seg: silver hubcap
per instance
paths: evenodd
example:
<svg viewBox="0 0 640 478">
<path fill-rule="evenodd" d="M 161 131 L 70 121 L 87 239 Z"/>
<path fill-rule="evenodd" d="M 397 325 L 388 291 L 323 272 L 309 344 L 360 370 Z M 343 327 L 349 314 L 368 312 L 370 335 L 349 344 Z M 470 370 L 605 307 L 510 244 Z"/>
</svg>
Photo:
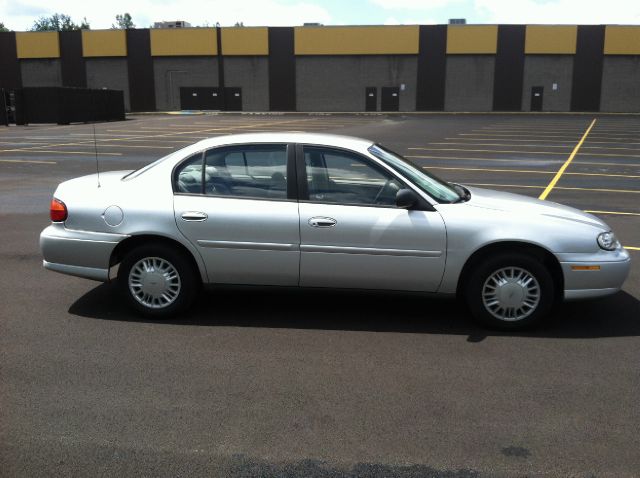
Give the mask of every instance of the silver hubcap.
<svg viewBox="0 0 640 478">
<path fill-rule="evenodd" d="M 505 321 L 516 321 L 524 319 L 535 311 L 540 301 L 540 287 L 535 277 L 527 270 L 517 267 L 506 267 L 496 271 L 487 278 L 482 289 L 482 297 L 484 306 L 495 318 Z"/>
<path fill-rule="evenodd" d="M 147 307 L 157 309 L 166 307 L 172 304 L 178 298 L 181 288 L 181 283 L 179 274 L 173 265 L 169 262 L 162 258 L 156 257 L 150 257 L 142 259 L 135 263 L 130 272 L 128 280 L 129 290 L 138 302 Z"/>
</svg>

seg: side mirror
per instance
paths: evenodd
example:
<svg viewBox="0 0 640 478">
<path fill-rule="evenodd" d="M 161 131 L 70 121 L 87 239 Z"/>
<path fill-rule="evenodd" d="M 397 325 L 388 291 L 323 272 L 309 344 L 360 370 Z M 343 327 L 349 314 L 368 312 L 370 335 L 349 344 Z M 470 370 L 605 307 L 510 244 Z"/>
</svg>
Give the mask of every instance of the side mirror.
<svg viewBox="0 0 640 478">
<path fill-rule="evenodd" d="M 402 189 L 397 192 L 395 201 L 397 208 L 410 209 L 417 205 L 419 201 L 419 197 L 413 190 L 407 189 Z"/>
</svg>

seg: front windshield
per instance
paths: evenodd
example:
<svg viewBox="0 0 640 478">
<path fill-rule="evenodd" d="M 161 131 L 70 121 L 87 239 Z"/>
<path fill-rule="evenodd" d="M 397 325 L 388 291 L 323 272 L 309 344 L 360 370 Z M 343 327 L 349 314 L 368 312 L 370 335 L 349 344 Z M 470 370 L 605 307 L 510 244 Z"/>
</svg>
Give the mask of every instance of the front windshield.
<svg viewBox="0 0 640 478">
<path fill-rule="evenodd" d="M 459 201 L 460 196 L 456 191 L 453 186 L 413 164 L 403 157 L 375 143 L 368 150 L 369 152 L 387 164 L 412 181 L 415 185 L 438 201 L 448 203 Z"/>
</svg>

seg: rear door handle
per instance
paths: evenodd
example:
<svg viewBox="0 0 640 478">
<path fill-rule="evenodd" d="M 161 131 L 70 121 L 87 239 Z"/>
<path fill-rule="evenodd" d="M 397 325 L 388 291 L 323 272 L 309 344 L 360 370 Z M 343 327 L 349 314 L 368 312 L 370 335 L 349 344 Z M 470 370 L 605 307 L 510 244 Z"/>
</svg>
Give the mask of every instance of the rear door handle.
<svg viewBox="0 0 640 478">
<path fill-rule="evenodd" d="M 324 228 L 333 227 L 338 223 L 335 219 L 327 217 L 313 217 L 308 220 L 309 225 L 313 227 L 319 227 Z"/>
<path fill-rule="evenodd" d="M 181 216 L 181 218 L 185 221 L 189 221 L 193 222 L 194 221 L 199 222 L 206 221 L 208 217 L 207 213 L 195 211 L 187 211 L 189 212 L 184 212 Z"/>
</svg>

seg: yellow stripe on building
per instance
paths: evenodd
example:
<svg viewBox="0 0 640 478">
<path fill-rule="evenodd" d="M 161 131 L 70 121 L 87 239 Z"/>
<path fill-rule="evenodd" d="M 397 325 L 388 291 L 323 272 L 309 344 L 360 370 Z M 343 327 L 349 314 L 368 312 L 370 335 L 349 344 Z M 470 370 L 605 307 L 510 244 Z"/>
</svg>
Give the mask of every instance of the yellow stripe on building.
<svg viewBox="0 0 640 478">
<path fill-rule="evenodd" d="M 127 56 L 127 49 L 126 30 L 82 30 L 82 45 L 84 57 L 122 57 Z"/>
<path fill-rule="evenodd" d="M 543 25 L 529 25 L 526 27 L 525 48 L 525 54 L 575 54 L 576 50 L 577 36 L 577 26 Z"/>
<path fill-rule="evenodd" d="M 189 28 L 167 29 L 150 29 L 151 51 L 151 56 L 209 56 L 217 54 L 217 45 L 216 30 L 213 28 Z"/>
<path fill-rule="evenodd" d="M 49 58 L 60 58 L 60 49 L 58 32 L 46 31 L 48 32 L 16 32 L 16 48 L 17 58 L 22 59 Z"/>
<path fill-rule="evenodd" d="M 268 32 L 268 28 L 264 27 L 231 27 L 231 28 L 222 28 L 221 35 L 222 51 L 223 55 L 237 56 L 246 55 L 268 55 L 269 51 Z"/>
<path fill-rule="evenodd" d="M 495 54 L 497 50 L 497 43 L 498 29 L 497 25 L 449 25 L 447 28 L 447 54 Z"/>
<path fill-rule="evenodd" d="M 296 27 L 294 32 L 295 36 L 295 55 L 344 55 L 417 54 L 419 41 L 419 26 L 365 26 L 347 27 L 337 26 L 335 27 Z"/>
<path fill-rule="evenodd" d="M 606 26 L 605 35 L 604 54 L 609 55 L 640 55 L 640 26 Z"/>
</svg>

